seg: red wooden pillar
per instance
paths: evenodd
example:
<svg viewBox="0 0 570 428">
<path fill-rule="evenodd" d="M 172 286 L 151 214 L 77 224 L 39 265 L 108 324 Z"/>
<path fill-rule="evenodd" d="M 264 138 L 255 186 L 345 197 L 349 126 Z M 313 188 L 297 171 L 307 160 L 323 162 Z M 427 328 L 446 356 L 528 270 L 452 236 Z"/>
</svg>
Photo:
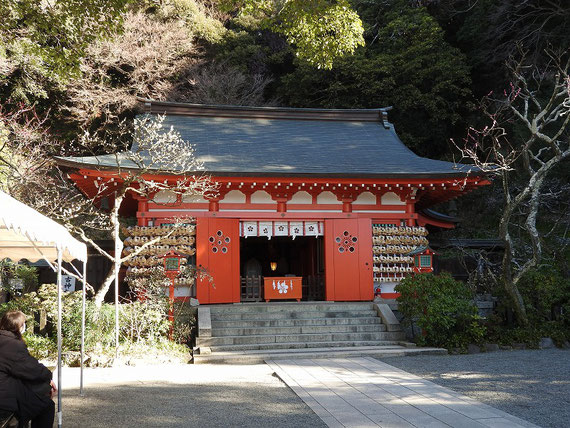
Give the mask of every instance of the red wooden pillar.
<svg viewBox="0 0 570 428">
<path fill-rule="evenodd" d="M 276 199 L 277 203 L 277 212 L 286 212 L 287 210 L 286 203 L 287 205 L 287 198 L 278 198 Z"/>
<path fill-rule="evenodd" d="M 406 214 L 414 214 L 415 210 L 415 205 L 414 201 L 410 200 L 407 200 L 406 203 Z M 406 225 L 409 226 L 415 226 L 415 220 L 410 218 L 409 217 L 406 221 Z"/>
<path fill-rule="evenodd" d="M 342 212 L 344 213 L 348 213 L 352 212 L 352 203 L 353 203 L 355 199 L 355 195 L 352 193 L 342 192 L 344 193 L 338 193 L 336 194 L 337 198 L 341 203 L 342 201 Z"/>
<path fill-rule="evenodd" d="M 138 226 L 148 226 L 148 220 L 149 222 L 148 213 L 148 199 L 138 198 L 138 207 L 137 209 L 139 214 L 144 214 L 138 216 L 137 221 Z"/>
<path fill-rule="evenodd" d="M 280 193 L 271 195 L 271 198 L 277 202 L 277 212 L 278 212 L 282 213 L 287 212 L 287 202 L 291 199 L 292 195 L 292 193 L 288 193 L 280 192 Z"/>
<path fill-rule="evenodd" d="M 219 198 L 210 198 L 209 201 L 209 211 L 212 212 L 218 212 L 219 210 Z"/>
</svg>

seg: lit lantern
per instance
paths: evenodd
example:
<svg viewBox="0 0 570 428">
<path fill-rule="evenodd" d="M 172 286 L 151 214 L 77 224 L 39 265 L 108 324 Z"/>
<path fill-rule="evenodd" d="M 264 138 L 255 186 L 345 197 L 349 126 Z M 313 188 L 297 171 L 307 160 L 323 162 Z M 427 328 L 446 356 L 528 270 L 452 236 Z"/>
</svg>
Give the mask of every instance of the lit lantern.
<svg viewBox="0 0 570 428">
<path fill-rule="evenodd" d="M 276 271 L 277 267 L 277 262 L 273 261 L 271 262 L 270 263 L 270 267 L 271 271 Z"/>
</svg>

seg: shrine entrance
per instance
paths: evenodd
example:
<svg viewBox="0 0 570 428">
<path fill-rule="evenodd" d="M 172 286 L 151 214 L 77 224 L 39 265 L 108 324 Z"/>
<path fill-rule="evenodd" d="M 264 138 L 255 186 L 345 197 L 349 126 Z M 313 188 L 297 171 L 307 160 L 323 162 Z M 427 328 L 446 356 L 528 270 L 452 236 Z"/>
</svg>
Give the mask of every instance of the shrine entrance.
<svg viewBox="0 0 570 428">
<path fill-rule="evenodd" d="M 324 242 L 322 236 L 275 236 L 270 239 L 264 236 L 240 237 L 240 278 L 241 302 L 262 301 L 272 299 L 299 299 L 308 301 L 325 300 L 325 291 Z M 287 284 L 302 284 L 302 290 L 289 290 L 297 293 L 294 297 L 291 293 L 277 294 L 272 297 L 264 294 L 264 280 L 270 281 L 273 277 L 279 282 Z"/>
</svg>

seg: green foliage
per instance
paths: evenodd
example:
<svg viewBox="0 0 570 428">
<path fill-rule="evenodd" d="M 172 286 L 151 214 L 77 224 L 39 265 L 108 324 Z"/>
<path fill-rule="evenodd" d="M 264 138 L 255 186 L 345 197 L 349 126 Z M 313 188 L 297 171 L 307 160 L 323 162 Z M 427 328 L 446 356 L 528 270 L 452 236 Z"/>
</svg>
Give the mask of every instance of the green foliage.
<svg viewBox="0 0 570 428">
<path fill-rule="evenodd" d="M 449 138 L 464 127 L 464 118 L 471 109 L 470 74 L 465 56 L 457 49 L 447 43 L 443 32 L 436 20 L 430 16 L 425 8 L 412 8 L 407 1 L 397 0 L 388 5 L 384 3 L 356 2 L 356 7 L 367 24 L 366 45 L 352 56 L 339 59 L 331 70 L 316 70 L 300 63 L 294 71 L 282 78 L 278 94 L 288 105 L 300 107 L 345 108 L 374 108 L 393 105 L 394 109 L 389 115 L 404 143 L 418 154 L 439 157 L 447 152 Z"/>
<path fill-rule="evenodd" d="M 27 325 L 29 329 L 35 327 L 35 316 L 38 312 L 38 309 L 40 304 L 40 300 L 35 292 L 30 293 L 26 293 L 18 297 L 14 298 L 8 302 L 0 304 L 0 318 L 3 314 L 9 311 L 20 311 L 24 313 L 27 317 Z"/>
<path fill-rule="evenodd" d="M 531 348 L 537 348 L 541 337 L 551 337 L 557 346 L 562 346 L 565 342 L 570 340 L 570 279 L 564 275 L 560 267 L 563 263 L 551 261 L 551 265 L 545 264 L 538 268 L 530 270 L 518 283 L 519 289 L 524 301 L 529 321 L 529 327 L 512 327 L 509 316 L 510 310 L 508 299 L 501 288 L 496 291 L 500 303 L 496 311 L 496 315 L 488 321 L 490 340 L 507 345 L 515 343 L 522 343 Z"/>
<path fill-rule="evenodd" d="M 157 293 L 148 292 L 144 301 L 136 301 L 124 303 L 119 306 L 119 335 L 121 352 L 140 354 L 143 348 L 154 348 L 158 352 L 159 348 L 173 348 L 179 355 L 182 348 L 164 344 L 170 325 L 168 321 L 168 301 L 164 293 L 164 288 L 156 287 Z M 25 338 L 31 353 L 38 358 L 53 358 L 56 351 L 56 338 L 55 327 L 57 323 L 57 288 L 55 284 L 48 284 L 40 287 L 39 291 L 25 294 L 10 301 L 0 305 L 0 318 L 7 310 L 20 310 L 28 316 L 28 327 Z M 115 307 L 111 304 L 105 304 L 98 310 L 92 301 L 86 300 L 85 351 L 91 364 L 97 365 L 101 364 L 106 365 L 114 353 L 115 343 Z M 81 343 L 81 319 L 82 308 L 81 291 L 62 294 L 62 349 L 69 364 L 76 364 Z M 192 320 L 188 317 L 180 317 L 175 330 L 176 336 L 183 344 L 188 343 Z M 44 310 L 47 316 L 48 327 L 42 335 L 32 333 L 37 326 L 34 320 Z M 187 308 L 180 307 L 175 311 L 177 316 L 182 314 Z"/>
<path fill-rule="evenodd" d="M 540 325 L 548 321 L 556 322 L 570 330 L 570 278 L 563 276 L 559 269 L 546 265 L 530 271 L 523 277 L 519 283 L 519 290 L 523 297 L 531 324 Z"/>
<path fill-rule="evenodd" d="M 27 333 L 23 335 L 24 341 L 25 341 L 28 348 L 29 353 L 33 356 L 38 359 L 47 359 L 56 355 L 57 351 L 57 346 L 55 341 L 50 338 L 39 335 L 31 334 Z"/>
<path fill-rule="evenodd" d="M 538 329 L 532 327 L 522 328 L 524 327 L 509 328 L 492 323 L 488 326 L 488 340 L 491 342 L 509 346 L 516 344 L 523 344 L 527 347 L 533 349 L 538 348 L 538 344 L 542 335 Z"/>
<path fill-rule="evenodd" d="M 358 46 L 364 45 L 362 22 L 347 0 L 289 0 L 285 1 L 269 0 L 247 0 L 243 1 L 227 0 L 221 3 L 226 10 L 237 10 L 244 22 L 243 15 L 259 19 L 260 26 L 284 35 L 289 43 L 295 47 L 296 55 L 313 67 L 330 69 L 336 60 L 350 54 L 354 53 Z"/>
<path fill-rule="evenodd" d="M 570 339 L 570 331 L 559 323 L 555 322 L 548 322 L 537 325 L 531 325 L 527 327 L 510 327 L 502 325 L 498 322 L 488 324 L 488 341 L 492 343 L 497 343 L 509 346 L 522 344 L 531 349 L 538 349 L 541 338 L 548 337 L 552 338 L 555 345 L 560 347 L 565 346 Z"/>
<path fill-rule="evenodd" d="M 165 336 L 169 329 L 169 325 L 167 317 L 168 311 L 168 306 L 165 298 L 163 302 L 156 302 L 152 300 L 141 301 L 137 301 L 121 305 L 120 324 L 121 328 L 120 333 L 124 341 L 129 342 L 144 342 L 148 343 L 158 341 Z"/>
<path fill-rule="evenodd" d="M 480 343 L 485 335 L 485 330 L 480 321 L 471 291 L 462 283 L 453 279 L 447 272 L 440 275 L 426 274 L 419 274 L 408 277 L 396 286 L 395 290 L 402 294 L 398 298 L 398 309 L 403 315 L 406 323 L 410 325 L 416 325 L 422 330 L 422 334 L 418 336 L 418 343 L 424 345 L 441 346 L 449 348 L 464 348 L 468 343 Z"/>
<path fill-rule="evenodd" d="M 0 71 L 0 81 L 10 77 L 10 96 L 15 99 L 31 102 L 34 98 L 47 96 L 45 88 L 48 84 L 59 86 L 79 74 L 79 63 L 89 43 L 107 34 L 119 25 L 128 0 L 55 0 L 50 2 L 33 0 L 3 0 L 0 4 L 0 61 L 4 60 L 5 66 Z"/>
<path fill-rule="evenodd" d="M 194 0 L 171 0 L 163 2 L 159 8 L 166 18 L 178 18 L 183 19 L 191 32 L 200 38 L 211 43 L 218 43 L 227 31 L 222 22 L 209 15 L 205 7 L 201 2 Z"/>
<path fill-rule="evenodd" d="M 14 292 L 10 289 L 9 282 L 10 279 L 18 279 L 23 282 L 24 292 L 36 289 L 38 282 L 37 269 L 24 263 L 15 263 L 8 260 L 0 260 L 0 284 L 9 292 Z"/>
<path fill-rule="evenodd" d="M 165 292 L 165 285 L 168 283 L 164 273 L 161 269 L 154 269 L 151 273 L 141 277 L 129 277 L 128 282 L 130 287 L 132 299 L 126 303 L 121 305 L 121 335 L 124 340 L 130 342 L 152 342 L 157 341 L 166 336 L 169 329 L 168 316 L 169 306 L 169 302 Z"/>
<path fill-rule="evenodd" d="M 296 53 L 299 58 L 318 68 L 331 69 L 335 60 L 354 53 L 357 48 L 364 45 L 363 30 L 362 23 L 358 15 L 350 6 L 347 0 L 340 0 L 333 2 L 327 0 L 309 1 L 288 1 L 279 16 L 280 21 L 275 30 L 285 35 L 288 41 L 296 47 Z"/>
<path fill-rule="evenodd" d="M 492 0 L 479 0 L 469 5 L 467 13 L 457 14 L 453 17 L 443 18 L 452 23 L 449 36 L 456 38 L 463 51 L 468 53 L 470 62 L 475 68 L 474 78 L 476 89 L 482 96 L 493 89 L 502 91 L 509 83 L 504 66 L 518 46 L 528 52 L 534 65 L 542 66 L 550 62 L 551 58 L 546 53 L 546 49 L 557 51 L 567 50 L 570 43 L 570 34 L 567 30 L 570 24 L 570 10 L 567 0 L 503 2 Z"/>
</svg>

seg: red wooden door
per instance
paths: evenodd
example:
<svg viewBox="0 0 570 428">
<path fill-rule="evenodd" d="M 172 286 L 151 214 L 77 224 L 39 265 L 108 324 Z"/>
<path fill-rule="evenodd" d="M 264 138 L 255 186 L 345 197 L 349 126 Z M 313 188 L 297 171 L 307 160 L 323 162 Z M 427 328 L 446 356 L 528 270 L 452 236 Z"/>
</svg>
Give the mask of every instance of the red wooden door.
<svg viewBox="0 0 570 428">
<path fill-rule="evenodd" d="M 326 300 L 347 301 L 367 301 L 373 299 L 372 238 L 372 227 L 370 219 L 333 219 L 325 221 L 325 259 L 326 281 Z"/>
<path fill-rule="evenodd" d="M 239 219 L 197 218 L 196 263 L 198 268 L 205 269 L 212 279 L 206 277 L 197 281 L 197 297 L 200 303 L 227 303 L 240 301 L 239 260 L 240 243 L 239 238 Z"/>
</svg>

